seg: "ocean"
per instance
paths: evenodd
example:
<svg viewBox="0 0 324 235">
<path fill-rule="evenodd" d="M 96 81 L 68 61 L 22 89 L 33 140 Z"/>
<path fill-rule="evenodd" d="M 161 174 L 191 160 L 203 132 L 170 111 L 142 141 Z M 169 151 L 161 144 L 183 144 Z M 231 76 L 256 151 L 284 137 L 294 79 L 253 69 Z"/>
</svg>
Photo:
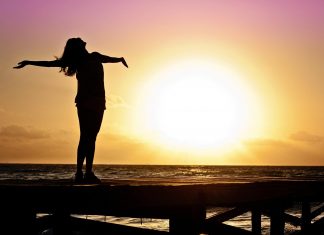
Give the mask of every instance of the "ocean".
<svg viewBox="0 0 324 235">
<path fill-rule="evenodd" d="M 320 166 L 213 166 L 159 165 L 95 165 L 94 170 L 97 176 L 102 179 L 109 180 L 127 180 L 150 179 L 150 181 L 159 180 L 163 179 L 169 182 L 182 180 L 186 182 L 204 182 L 208 183 L 227 182 L 248 182 L 278 180 L 324 180 L 324 167 Z M 48 164 L 0 164 L 0 181 L 9 180 L 48 180 L 73 179 L 75 169 L 75 165 Z M 109 216 L 80 216 L 90 219 L 146 228 L 151 228 L 168 231 L 168 220 L 128 218 L 120 218 Z M 247 213 L 225 223 L 249 230 L 251 230 L 250 213 Z M 270 222 L 267 216 L 262 216 L 262 234 L 269 234 L 269 226 Z M 300 205 L 296 204 L 293 208 L 287 211 L 289 214 L 300 216 Z M 214 213 L 218 213 L 229 208 L 208 208 L 207 217 Z M 286 225 L 286 233 L 300 229 L 290 225 Z"/>
</svg>

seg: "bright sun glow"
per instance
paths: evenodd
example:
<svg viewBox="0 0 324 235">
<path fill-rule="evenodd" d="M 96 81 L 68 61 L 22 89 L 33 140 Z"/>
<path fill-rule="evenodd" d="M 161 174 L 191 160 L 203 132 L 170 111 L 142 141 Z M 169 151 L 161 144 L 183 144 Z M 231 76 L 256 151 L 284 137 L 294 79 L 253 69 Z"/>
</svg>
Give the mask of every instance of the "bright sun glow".
<svg viewBox="0 0 324 235">
<path fill-rule="evenodd" d="M 149 88 L 146 106 L 146 121 L 145 125 L 154 132 L 156 138 L 166 144 L 179 147 L 201 149 L 216 149 L 239 139 L 243 133 L 247 118 L 247 101 L 244 88 L 240 83 L 239 77 L 234 71 L 214 63 L 194 60 L 190 60 L 172 65 L 168 67 L 157 75 Z"/>
</svg>

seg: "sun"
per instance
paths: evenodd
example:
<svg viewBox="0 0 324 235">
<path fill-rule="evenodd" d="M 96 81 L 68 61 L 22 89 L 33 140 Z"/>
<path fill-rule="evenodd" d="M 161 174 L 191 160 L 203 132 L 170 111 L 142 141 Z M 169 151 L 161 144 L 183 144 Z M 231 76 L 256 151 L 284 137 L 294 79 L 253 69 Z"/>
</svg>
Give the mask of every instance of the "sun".
<svg viewBox="0 0 324 235">
<path fill-rule="evenodd" d="M 167 145 L 181 147 L 188 149 L 215 149 L 237 140 L 242 136 L 247 119 L 247 107 L 248 103 L 245 94 L 245 88 L 240 82 L 240 76 L 233 70 L 214 62 L 210 62 L 193 60 L 187 60 L 167 67 L 156 75 L 147 92 L 148 97 L 145 103 L 145 125 L 155 134 L 154 138 Z"/>
</svg>

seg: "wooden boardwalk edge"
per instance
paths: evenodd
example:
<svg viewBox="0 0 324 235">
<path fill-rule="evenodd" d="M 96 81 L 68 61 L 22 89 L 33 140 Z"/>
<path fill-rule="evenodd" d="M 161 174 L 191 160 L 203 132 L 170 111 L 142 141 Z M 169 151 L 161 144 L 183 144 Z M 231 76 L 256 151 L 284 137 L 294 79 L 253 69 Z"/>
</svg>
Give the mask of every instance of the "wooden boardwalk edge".
<svg viewBox="0 0 324 235">
<path fill-rule="evenodd" d="M 148 234 L 197 235 L 203 232 L 207 234 L 227 234 L 236 235 L 261 234 L 261 215 L 270 216 L 270 235 L 284 235 L 285 224 L 290 223 L 301 228 L 300 234 L 319 234 L 323 231 L 324 223 L 323 219 L 311 222 L 324 211 L 324 203 L 313 210 L 310 205 L 311 202 L 324 202 L 324 182 L 266 182 L 266 183 L 190 185 L 118 185 L 114 186 L 108 185 L 41 185 L 37 184 L 31 185 L 20 184 L 16 185 L 9 184 L 0 185 L 0 193 L 2 200 L 0 219 L 1 223 L 0 234 L 19 234 L 36 235 L 41 230 L 52 226 L 57 228 L 64 227 L 78 228 L 95 232 L 106 231 L 111 231 L 115 234 Z M 71 217 L 70 214 L 91 215 L 101 215 L 122 216 L 140 218 L 154 218 L 169 219 L 169 232 L 157 231 L 94 221 Z M 223 223 L 247 212 L 251 213 L 252 231 L 247 231 Z M 222 213 L 206 218 L 206 209 L 213 206 L 233 208 Z M 287 214 L 286 209 L 292 206 L 294 202 L 299 202 L 301 206 L 301 218 Z M 53 215 L 40 219 L 36 218 L 36 213 L 45 213 Z"/>
</svg>

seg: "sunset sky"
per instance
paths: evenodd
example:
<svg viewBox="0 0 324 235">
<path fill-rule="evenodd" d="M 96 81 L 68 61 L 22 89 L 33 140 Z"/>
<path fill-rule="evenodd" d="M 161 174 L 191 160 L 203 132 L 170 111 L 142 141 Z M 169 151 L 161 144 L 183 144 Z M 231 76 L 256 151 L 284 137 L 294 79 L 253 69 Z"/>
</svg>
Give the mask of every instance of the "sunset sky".
<svg viewBox="0 0 324 235">
<path fill-rule="evenodd" d="M 20 60 L 51 60 L 61 56 L 67 39 L 80 36 L 87 44 L 87 49 L 111 56 L 124 57 L 129 65 L 128 69 L 119 64 L 104 64 L 107 108 L 97 142 L 95 164 L 201 164 L 262 165 L 324 165 L 324 0 L 274 0 L 270 1 L 250 0 L 162 0 L 98 0 L 94 1 L 60 0 L 53 1 L 33 0 L 1 0 L 0 5 L 0 163 L 75 163 L 79 134 L 77 114 L 74 102 L 77 82 L 74 77 L 66 77 L 56 68 L 45 68 L 28 66 L 19 70 L 12 69 Z"/>
</svg>

